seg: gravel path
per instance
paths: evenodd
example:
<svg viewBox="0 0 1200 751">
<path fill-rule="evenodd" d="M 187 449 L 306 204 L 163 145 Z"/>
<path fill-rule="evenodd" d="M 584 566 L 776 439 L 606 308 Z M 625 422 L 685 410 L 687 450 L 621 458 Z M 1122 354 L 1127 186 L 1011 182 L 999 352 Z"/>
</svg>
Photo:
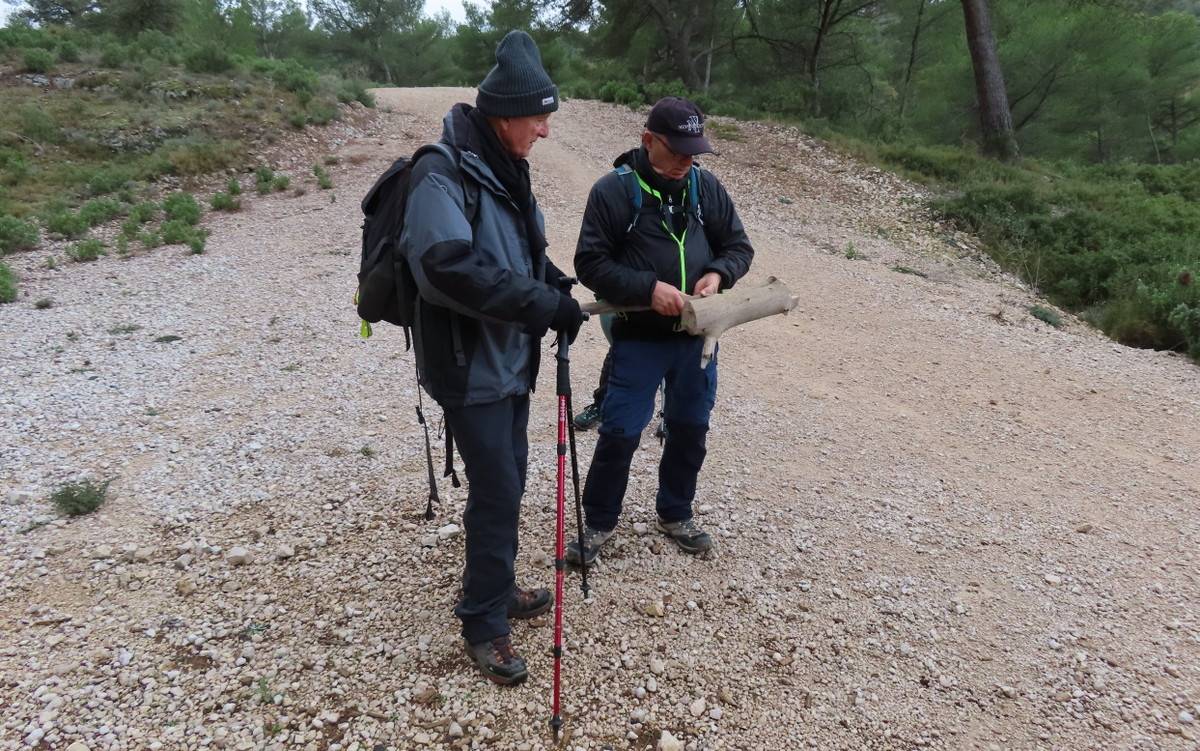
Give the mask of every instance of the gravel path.
<svg viewBox="0 0 1200 751">
<path fill-rule="evenodd" d="M 814 749 L 1196 748 L 1200 707 L 1200 370 L 1180 357 L 1119 347 L 1074 321 L 1056 330 L 1027 315 L 1034 298 L 920 209 L 921 189 L 835 154 L 792 129 L 743 123 L 707 162 L 733 193 L 758 252 L 751 277 L 780 276 L 802 297 L 798 311 L 733 331 L 722 341 L 720 393 L 699 493 L 700 520 L 718 535 L 719 556 L 695 561 L 650 532 L 658 443 L 648 437 L 637 454 L 621 534 L 595 573 L 593 602 L 583 603 L 572 575 L 566 598 L 565 710 L 570 748 Z M 550 623 L 517 624 L 515 638 L 531 663 L 531 680 L 516 690 L 490 686 L 464 660 L 451 610 L 463 553 L 456 523 L 466 494 L 445 484 L 438 520 L 424 522 L 423 440 L 414 419 L 413 363 L 397 330 L 360 341 L 350 299 L 357 262 L 358 200 L 389 160 L 433 138 L 450 103 L 474 97 L 467 89 L 381 90 L 382 116 L 339 147 L 334 190 L 249 198 L 242 213 L 208 217 L 209 252 L 195 257 L 178 248 L 48 271 L 43 250 L 16 257 L 24 297 L 0 310 L 0 749 L 274 749 L 549 748 Z M 637 143 L 642 114 L 598 103 L 566 102 L 533 157 L 535 188 L 547 215 L 553 257 L 568 268 L 586 191 L 617 153 Z M 519 567 L 524 584 L 551 584 L 554 472 L 552 379 L 544 376 L 531 414 L 531 463 Z M 113 479 L 108 505 L 90 517 L 58 521 L 44 498 L 60 483 L 81 475 Z M 604 351 L 599 329 L 589 324 L 572 354 L 578 403 L 591 388 Z M 595 434 L 580 434 L 585 467 Z"/>
</svg>

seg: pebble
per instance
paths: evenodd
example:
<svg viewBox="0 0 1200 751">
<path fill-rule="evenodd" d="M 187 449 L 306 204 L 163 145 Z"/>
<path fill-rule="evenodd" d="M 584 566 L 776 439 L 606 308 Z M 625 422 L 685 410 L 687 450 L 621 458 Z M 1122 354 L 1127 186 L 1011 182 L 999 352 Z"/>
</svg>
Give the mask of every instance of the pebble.
<svg viewBox="0 0 1200 751">
<path fill-rule="evenodd" d="M 1061 584 L 1063 580 L 1060 576 L 1053 574 L 1045 574 L 1043 578 L 1045 582 L 1051 585 L 1056 585 Z"/>
<path fill-rule="evenodd" d="M 668 730 L 663 730 L 656 747 L 658 751 L 683 751 L 684 747 L 683 742 L 678 739 Z"/>
<path fill-rule="evenodd" d="M 251 554 L 249 550 L 241 546 L 233 546 L 227 553 L 226 558 L 233 566 L 240 566 L 249 564 L 251 560 Z"/>
<path fill-rule="evenodd" d="M 76 741 L 67 747 L 66 751 L 91 751 L 88 745 L 82 741 Z"/>
<path fill-rule="evenodd" d="M 649 531 L 649 527 L 646 523 L 640 522 L 636 522 L 633 526 L 634 531 L 636 535 L 642 536 L 646 535 Z"/>
<path fill-rule="evenodd" d="M 1178 721 L 1182 724 L 1192 724 L 1194 721 L 1194 715 L 1190 712 L 1183 710 L 1178 715 Z"/>
<path fill-rule="evenodd" d="M 437 546 L 438 538 L 437 534 L 429 534 L 422 537 L 420 543 L 423 548 L 433 548 Z"/>
<path fill-rule="evenodd" d="M 448 737 L 455 738 L 463 737 L 464 731 L 461 725 L 457 722 L 452 722 L 449 726 L 447 731 Z"/>
<path fill-rule="evenodd" d="M 461 532 L 460 527 L 456 524 L 450 523 L 438 529 L 436 534 L 438 538 L 444 541 L 452 539 L 458 536 Z"/>
<path fill-rule="evenodd" d="M 698 698 L 689 705 L 689 712 L 693 717 L 698 718 L 703 715 L 707 708 L 707 701 L 703 698 Z"/>
<path fill-rule="evenodd" d="M 644 608 L 644 613 L 653 617 L 665 617 L 665 605 L 662 599 L 657 599 L 647 602 Z"/>
<path fill-rule="evenodd" d="M 660 658 L 656 656 L 651 656 L 649 663 L 650 671 L 656 675 L 662 675 L 665 671 L 665 662 Z"/>
<path fill-rule="evenodd" d="M 197 590 L 197 583 L 190 577 L 185 576 L 177 581 L 175 587 L 176 591 L 181 595 L 187 596 L 193 593 Z"/>
</svg>

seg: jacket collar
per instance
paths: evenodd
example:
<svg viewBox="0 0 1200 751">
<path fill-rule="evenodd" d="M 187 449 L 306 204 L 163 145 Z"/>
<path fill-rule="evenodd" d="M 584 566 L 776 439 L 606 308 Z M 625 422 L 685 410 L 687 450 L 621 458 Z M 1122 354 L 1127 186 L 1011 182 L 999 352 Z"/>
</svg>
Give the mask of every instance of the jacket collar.
<svg viewBox="0 0 1200 751">
<path fill-rule="evenodd" d="M 470 148 L 467 141 L 467 132 L 471 126 L 467 119 L 467 113 L 470 109 L 469 105 L 461 103 L 456 105 L 443 117 L 443 130 L 441 140 L 455 147 L 460 156 L 460 168 L 478 183 L 511 203 L 512 199 L 493 171 L 481 157 Z"/>
</svg>

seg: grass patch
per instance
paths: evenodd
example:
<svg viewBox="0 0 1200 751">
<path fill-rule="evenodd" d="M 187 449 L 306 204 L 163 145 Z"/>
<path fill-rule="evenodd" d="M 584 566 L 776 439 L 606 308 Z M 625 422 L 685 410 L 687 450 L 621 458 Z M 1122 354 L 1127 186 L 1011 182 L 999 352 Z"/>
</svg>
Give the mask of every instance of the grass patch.
<svg viewBox="0 0 1200 751">
<path fill-rule="evenodd" d="M 0 216 L 0 255 L 34 248 L 38 241 L 39 234 L 37 226 L 31 223 L 12 216 Z"/>
<path fill-rule="evenodd" d="M 161 335 L 163 336 L 156 337 L 153 341 L 156 343 L 171 343 L 182 340 L 182 337 L 175 335 Z"/>
<path fill-rule="evenodd" d="M 867 256 L 857 249 L 853 242 L 847 244 L 843 252 L 844 257 L 849 260 L 869 260 Z"/>
<path fill-rule="evenodd" d="M 18 291 L 16 275 L 7 264 L 0 260 L 0 304 L 10 303 L 16 300 Z"/>
<path fill-rule="evenodd" d="M 225 192 L 216 192 L 210 199 L 211 208 L 215 211 L 219 211 L 234 212 L 240 210 L 241 207 L 240 200 Z"/>
<path fill-rule="evenodd" d="M 103 505 L 107 498 L 107 491 L 111 481 L 106 481 L 99 483 L 89 479 L 77 482 L 68 483 L 60 487 L 51 494 L 50 499 L 51 504 L 61 513 L 70 517 L 75 517 L 92 513 Z"/>
<path fill-rule="evenodd" d="M 43 217 L 43 222 L 47 232 L 69 239 L 77 239 L 86 233 L 91 226 L 86 218 L 79 213 L 60 208 L 52 211 Z"/>
<path fill-rule="evenodd" d="M 141 325 L 133 324 L 121 324 L 110 328 L 106 331 L 111 335 L 125 335 L 133 333 L 142 329 Z"/>
<path fill-rule="evenodd" d="M 200 220 L 202 209 L 192 194 L 185 192 L 177 192 L 170 195 L 163 201 L 162 208 L 169 222 L 181 222 L 187 225 L 196 225 Z"/>
<path fill-rule="evenodd" d="M 333 182 L 328 172 L 320 165 L 313 165 L 313 173 L 317 180 L 318 185 L 321 190 L 333 189 Z"/>
<path fill-rule="evenodd" d="M 79 209 L 79 218 L 90 227 L 94 227 L 104 223 L 121 214 L 123 207 L 119 201 L 111 198 L 97 198 L 87 202 Z"/>
<path fill-rule="evenodd" d="M 1061 327 L 1062 323 L 1061 316 L 1055 311 L 1042 305 L 1033 305 L 1027 311 L 1035 318 L 1057 328 Z"/>
<path fill-rule="evenodd" d="M 290 177 L 287 175 L 276 175 L 272 181 L 271 184 L 272 189 L 277 192 L 282 192 L 287 190 L 290 185 Z"/>
<path fill-rule="evenodd" d="M 261 195 L 269 194 L 272 190 L 273 182 L 275 178 L 275 173 L 270 167 L 265 165 L 258 167 L 255 171 L 255 180 L 257 192 Z"/>
<path fill-rule="evenodd" d="M 739 142 L 744 142 L 745 138 L 736 124 L 720 122 L 709 120 L 705 122 L 705 127 L 711 135 L 723 140 Z"/>
<path fill-rule="evenodd" d="M 100 256 L 106 255 L 106 251 L 104 243 L 94 238 L 90 238 L 74 244 L 66 251 L 69 258 L 73 261 L 80 263 L 96 261 Z"/>
<path fill-rule="evenodd" d="M 236 177 L 232 177 L 228 180 L 227 187 L 227 191 L 230 196 L 241 196 L 242 190 L 240 183 Z"/>
</svg>

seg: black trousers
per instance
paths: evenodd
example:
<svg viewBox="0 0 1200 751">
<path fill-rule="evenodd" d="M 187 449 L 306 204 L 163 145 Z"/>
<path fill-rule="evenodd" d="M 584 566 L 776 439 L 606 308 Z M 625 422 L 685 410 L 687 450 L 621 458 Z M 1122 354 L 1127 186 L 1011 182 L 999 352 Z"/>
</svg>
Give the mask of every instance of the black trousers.
<svg viewBox="0 0 1200 751">
<path fill-rule="evenodd" d="M 468 498 L 463 518 L 466 548 L 462 599 L 454 609 L 462 624 L 462 634 L 468 643 L 476 644 L 510 633 L 506 610 L 515 596 L 515 559 L 517 554 L 520 501 L 525 488 L 528 453 L 527 427 L 529 412 L 529 396 L 521 395 L 486 404 L 444 410 L 445 415 L 464 463 L 468 486 Z"/>
</svg>

